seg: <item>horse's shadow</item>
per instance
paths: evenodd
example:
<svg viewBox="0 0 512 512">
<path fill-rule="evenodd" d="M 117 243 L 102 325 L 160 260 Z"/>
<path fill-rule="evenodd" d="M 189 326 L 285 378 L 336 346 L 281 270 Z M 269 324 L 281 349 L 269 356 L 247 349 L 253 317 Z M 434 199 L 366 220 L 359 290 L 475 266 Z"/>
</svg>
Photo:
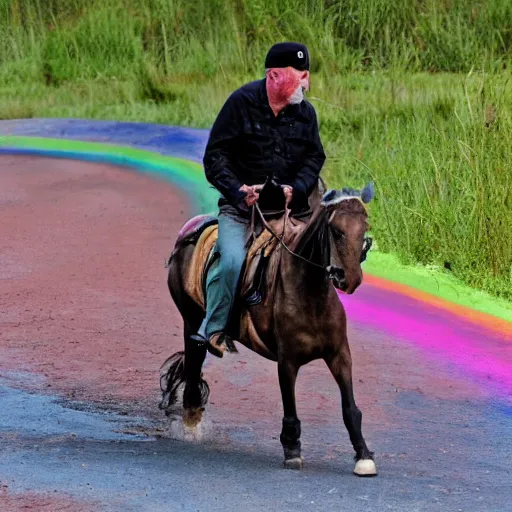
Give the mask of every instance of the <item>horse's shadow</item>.
<svg viewBox="0 0 512 512">
<path fill-rule="evenodd" d="M 213 422 L 205 410 L 202 421 L 194 428 L 186 427 L 181 416 L 183 410 L 179 404 L 175 404 L 172 408 L 168 408 L 166 412 L 166 418 L 161 421 L 154 436 L 162 450 L 159 454 L 166 453 L 172 456 L 198 462 L 228 465 L 232 471 L 271 471 L 277 469 L 283 469 L 283 462 L 281 458 L 279 439 L 275 440 L 275 448 L 268 442 L 262 442 L 253 436 L 253 432 L 244 432 L 244 426 L 240 425 L 237 435 L 233 435 L 233 429 L 225 428 Z M 296 473 L 334 474 L 338 476 L 342 473 L 352 477 L 353 454 L 347 447 L 346 451 L 335 457 L 321 458 L 327 454 L 314 453 L 310 459 L 306 458 L 304 468 Z M 248 437 L 254 440 L 247 441 Z"/>
</svg>

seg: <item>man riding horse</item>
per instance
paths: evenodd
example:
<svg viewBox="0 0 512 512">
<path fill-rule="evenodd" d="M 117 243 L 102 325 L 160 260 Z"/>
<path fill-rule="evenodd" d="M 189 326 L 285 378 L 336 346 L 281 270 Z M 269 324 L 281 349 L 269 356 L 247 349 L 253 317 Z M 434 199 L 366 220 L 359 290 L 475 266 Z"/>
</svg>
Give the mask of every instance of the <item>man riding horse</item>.
<svg viewBox="0 0 512 512">
<path fill-rule="evenodd" d="M 222 337 L 228 323 L 246 255 L 246 245 L 250 232 L 250 209 L 259 200 L 260 188 L 256 186 L 269 181 L 282 187 L 284 198 L 293 213 L 299 213 L 308 209 L 308 198 L 315 188 L 325 157 L 319 134 L 315 109 L 304 98 L 304 91 L 309 90 L 309 54 L 305 45 L 288 42 L 275 44 L 269 51 L 265 60 L 266 78 L 242 86 L 231 95 L 222 108 L 212 128 L 204 157 L 205 174 L 208 180 L 221 194 L 219 203 L 217 252 L 219 256 L 208 272 L 206 288 L 206 314 L 198 332 L 191 336 L 192 340 L 207 347 L 212 354 L 222 357 L 225 346 Z M 266 205 L 275 210 L 282 208 L 282 203 Z"/>
<path fill-rule="evenodd" d="M 236 351 L 233 339 L 261 356 L 276 362 L 283 407 L 283 418 L 280 439 L 284 455 L 284 467 L 294 469 L 302 468 L 301 425 L 296 409 L 295 386 L 299 369 L 313 360 L 323 359 L 339 386 L 343 419 L 355 452 L 356 463 L 353 472 L 359 476 L 375 476 L 377 472 L 373 454 L 368 447 L 362 433 L 362 413 L 355 403 L 352 376 L 352 361 L 348 339 L 346 313 L 337 290 L 351 295 L 363 281 L 362 265 L 371 246 L 367 205 L 376 194 L 371 182 L 361 190 L 345 188 L 314 194 L 325 157 L 319 137 L 315 111 L 302 97 L 309 84 L 309 56 L 305 46 L 294 43 L 281 43 L 271 48 L 266 59 L 266 78 L 246 85 L 232 94 L 222 109 L 212 129 L 204 160 L 207 179 L 221 192 L 219 219 L 202 215 L 189 220 L 181 229 L 167 263 L 169 291 L 183 319 L 184 349 L 169 356 L 160 367 L 161 409 L 169 415 L 181 397 L 184 428 L 195 430 L 200 424 L 211 390 L 202 372 L 207 350 L 222 357 L 225 342 L 231 351 Z"/>
</svg>

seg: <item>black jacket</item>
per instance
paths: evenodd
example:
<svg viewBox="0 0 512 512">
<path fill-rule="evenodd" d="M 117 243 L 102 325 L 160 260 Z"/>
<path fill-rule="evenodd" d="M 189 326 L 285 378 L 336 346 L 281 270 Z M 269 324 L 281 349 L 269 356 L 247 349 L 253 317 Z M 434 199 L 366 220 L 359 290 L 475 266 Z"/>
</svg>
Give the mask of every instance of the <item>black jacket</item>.
<svg viewBox="0 0 512 512">
<path fill-rule="evenodd" d="M 248 209 L 244 201 L 245 194 L 238 189 L 244 184 L 250 185 L 261 184 L 269 178 L 280 184 L 287 184 L 293 186 L 292 212 L 297 213 L 308 208 L 307 199 L 317 183 L 318 176 L 325 160 L 325 156 L 319 136 L 316 114 L 312 105 L 305 101 L 298 105 L 287 106 L 276 118 L 269 105 L 266 90 L 266 79 L 245 84 L 231 95 L 222 108 L 212 128 L 203 161 L 207 180 L 223 194 L 218 205 L 231 204 L 243 215 L 247 213 Z M 284 203 L 283 195 L 283 203 L 274 205 L 278 210 Z"/>
</svg>

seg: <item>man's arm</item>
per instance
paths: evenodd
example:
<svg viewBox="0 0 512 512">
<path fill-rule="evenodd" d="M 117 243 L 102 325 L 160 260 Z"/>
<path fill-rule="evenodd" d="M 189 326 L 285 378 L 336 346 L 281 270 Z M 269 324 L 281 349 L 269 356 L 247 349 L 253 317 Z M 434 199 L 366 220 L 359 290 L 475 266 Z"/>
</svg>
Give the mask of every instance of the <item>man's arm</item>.
<svg viewBox="0 0 512 512">
<path fill-rule="evenodd" d="M 241 132 L 241 121 L 240 110 L 244 105 L 234 92 L 227 100 L 218 115 L 211 130 L 203 161 L 207 180 L 234 206 L 242 210 L 248 210 L 244 200 L 246 192 L 239 190 L 243 185 L 234 173 L 232 165 L 232 156 L 237 144 L 237 139 Z"/>
<path fill-rule="evenodd" d="M 326 158 L 320 139 L 317 118 L 314 110 L 311 106 L 312 114 L 311 135 L 301 168 L 290 185 L 293 187 L 293 196 L 295 200 L 302 199 L 306 201 L 309 196 L 312 192 L 317 182 L 317 180 Z"/>
</svg>

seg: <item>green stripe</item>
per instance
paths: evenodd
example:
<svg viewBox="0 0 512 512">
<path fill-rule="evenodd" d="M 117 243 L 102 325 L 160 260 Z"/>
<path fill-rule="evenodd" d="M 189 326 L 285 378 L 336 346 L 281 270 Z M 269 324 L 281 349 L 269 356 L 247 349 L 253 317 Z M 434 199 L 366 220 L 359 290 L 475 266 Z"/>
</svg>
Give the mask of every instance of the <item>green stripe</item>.
<svg viewBox="0 0 512 512">
<path fill-rule="evenodd" d="M 165 156 L 150 151 L 138 149 L 126 146 L 61 139 L 34 137 L 2 136 L 0 140 L 0 148 L 9 148 L 47 156 L 74 158 L 84 160 L 105 162 L 110 164 L 128 166 L 160 177 L 175 184 L 184 190 L 188 195 L 194 208 L 197 212 L 214 211 L 219 193 L 209 186 L 205 178 L 202 166 L 194 162 L 185 159 Z"/>
<path fill-rule="evenodd" d="M 478 311 L 512 322 L 512 303 L 508 301 L 491 296 L 484 292 L 469 287 L 463 284 L 447 272 L 440 269 L 429 269 L 423 266 L 403 266 L 395 255 L 372 251 L 369 255 L 364 270 L 370 274 L 397 283 L 403 284 L 462 306 Z"/>
</svg>

